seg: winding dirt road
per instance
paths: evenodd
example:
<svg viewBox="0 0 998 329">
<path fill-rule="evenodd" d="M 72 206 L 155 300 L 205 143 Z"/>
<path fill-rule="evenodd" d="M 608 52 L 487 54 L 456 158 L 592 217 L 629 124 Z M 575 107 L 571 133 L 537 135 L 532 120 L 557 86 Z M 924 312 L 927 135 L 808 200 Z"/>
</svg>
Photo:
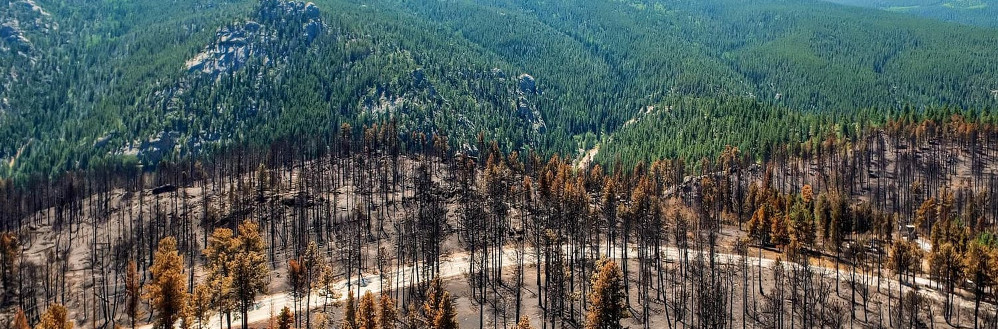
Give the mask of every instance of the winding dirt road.
<svg viewBox="0 0 998 329">
<path fill-rule="evenodd" d="M 348 289 L 364 294 L 368 291 L 375 293 L 381 292 L 382 282 L 381 276 L 376 274 L 366 274 L 362 277 L 361 286 L 351 285 L 345 280 L 335 283 L 339 299 L 330 298 L 317 292 L 313 293 L 308 308 L 313 309 L 321 308 L 336 301 L 345 299 Z M 258 323 L 267 321 L 284 307 L 293 308 L 293 299 L 287 292 L 281 292 L 258 297 L 255 308 L 248 313 L 248 323 Z M 462 276 L 467 273 L 469 265 L 469 253 L 461 252 L 443 256 L 441 261 L 439 276 L 443 279 L 447 279 Z M 420 265 L 402 267 L 392 272 L 391 277 L 402 281 L 385 284 L 389 286 L 397 285 L 406 287 L 426 281 L 423 279 L 415 279 L 409 274 L 415 272 Z M 871 285 L 876 284 L 877 280 L 891 289 L 897 289 L 898 281 L 891 278 L 879 278 L 873 275 L 865 276 L 857 271 L 856 276 L 857 280 L 865 279 Z M 503 249 L 502 263 L 512 267 L 517 261 L 517 250 L 514 246 Z M 715 260 L 722 264 L 737 264 L 741 262 L 741 257 L 737 255 L 718 253 Z M 752 266 L 760 266 L 764 268 L 772 268 L 776 261 L 772 259 L 753 257 L 746 257 Z M 680 251 L 673 247 L 662 248 L 664 261 L 676 261 L 680 259 Z M 223 321 L 219 315 L 215 315 L 204 324 L 203 329 L 223 329 Z M 834 277 L 836 269 L 811 265 L 815 275 Z M 936 282 L 924 277 L 916 277 L 915 282 L 920 287 L 932 287 L 937 286 Z M 927 296 L 937 301 L 945 300 L 942 293 L 931 289 L 923 289 Z M 538 258 L 529 251 L 523 256 L 525 265 L 535 265 Z M 852 274 L 846 269 L 837 270 L 841 278 L 849 278 Z M 961 307 L 973 307 L 973 301 L 958 299 Z M 620 247 L 609 250 L 618 260 L 622 254 Z M 799 265 L 783 261 L 782 266 L 788 269 L 795 268 Z M 637 248 L 629 248 L 629 256 L 638 255 Z M 151 324 L 136 327 L 140 329 L 153 329 Z M 238 315 L 233 313 L 233 326 L 237 324 Z M 689 258 L 696 256 L 696 251 L 689 250 Z M 601 248 L 600 253 L 608 252 L 607 248 Z M 911 290 L 910 286 L 905 290 Z"/>
</svg>

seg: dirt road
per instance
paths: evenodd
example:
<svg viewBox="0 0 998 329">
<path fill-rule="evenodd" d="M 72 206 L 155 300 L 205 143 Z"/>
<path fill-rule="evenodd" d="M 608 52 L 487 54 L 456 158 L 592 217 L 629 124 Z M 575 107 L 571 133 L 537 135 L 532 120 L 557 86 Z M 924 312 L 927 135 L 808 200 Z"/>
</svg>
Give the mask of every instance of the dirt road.
<svg viewBox="0 0 998 329">
<path fill-rule="evenodd" d="M 258 323 L 267 321 L 285 306 L 292 308 L 292 298 L 287 292 L 263 295 L 258 300 L 255 308 L 248 313 L 248 323 Z M 348 289 L 361 294 L 368 292 L 377 293 L 381 291 L 382 279 L 379 274 L 366 274 L 359 280 L 355 278 L 352 286 L 345 279 L 335 284 L 340 300 L 345 299 Z M 440 278 L 445 279 L 462 276 L 467 273 L 469 265 L 469 254 L 462 252 L 443 256 L 440 266 Z M 406 274 L 415 272 L 414 266 L 407 266 L 392 272 L 390 276 L 403 281 L 396 283 L 400 286 L 406 287 L 426 281 L 422 279 L 415 279 Z M 311 297 L 309 309 L 317 309 L 337 300 L 315 292 Z M 856 273 L 857 280 L 867 278 L 872 285 L 879 279 L 881 284 L 898 289 L 898 281 L 892 278 L 878 278 L 872 275 L 864 277 L 862 273 Z M 517 261 L 517 248 L 508 247 L 503 250 L 502 263 L 513 267 Z M 737 255 L 720 253 L 715 255 L 716 261 L 722 264 L 738 264 L 742 259 Z M 662 248 L 664 261 L 676 261 L 682 256 L 679 249 L 672 247 Z M 770 269 L 776 263 L 773 259 L 746 257 L 752 266 L 759 266 Z M 204 329 L 222 329 L 223 320 L 216 314 L 205 324 Z M 823 275 L 827 277 L 834 277 L 836 270 L 832 268 L 812 266 L 816 275 Z M 919 287 L 936 287 L 936 282 L 924 277 L 917 277 L 915 281 Z M 528 250 L 524 257 L 524 265 L 535 265 L 538 258 Z M 618 259 L 622 253 L 621 248 L 601 248 L 601 252 L 608 252 Z M 945 296 L 935 290 L 928 290 L 926 295 L 941 302 Z M 849 278 L 852 274 L 846 269 L 839 269 L 840 278 Z M 960 306 L 973 308 L 973 302 L 960 299 Z M 782 261 L 783 266 L 788 269 L 796 268 L 797 264 Z M 635 248 L 629 248 L 629 255 L 638 255 Z M 139 329 L 152 329 L 152 324 L 137 327 Z M 689 250 L 689 258 L 696 256 L 696 251 Z M 384 284 L 393 287 L 396 282 Z M 234 317 L 233 322 L 238 323 Z"/>
</svg>

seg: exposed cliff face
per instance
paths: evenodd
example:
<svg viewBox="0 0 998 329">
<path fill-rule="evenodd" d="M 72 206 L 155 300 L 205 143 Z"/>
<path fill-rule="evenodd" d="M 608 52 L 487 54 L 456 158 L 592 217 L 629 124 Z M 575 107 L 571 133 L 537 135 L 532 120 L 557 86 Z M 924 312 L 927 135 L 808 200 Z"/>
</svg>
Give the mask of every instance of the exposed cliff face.
<svg viewBox="0 0 998 329">
<path fill-rule="evenodd" d="M 543 118 L 541 113 L 536 106 L 531 103 L 531 98 L 540 94 L 536 84 L 536 79 L 532 76 L 528 74 L 522 74 L 518 77 L 517 104 L 517 115 L 527 123 L 535 133 L 542 134 L 546 132 L 547 126 Z"/>
<path fill-rule="evenodd" d="M 258 41 L 262 36 L 258 33 L 261 26 L 258 22 L 250 21 L 241 26 L 233 27 L 223 27 L 216 34 L 216 40 L 214 44 L 206 47 L 204 51 L 187 62 L 187 69 L 192 73 L 199 72 L 210 75 L 215 75 L 237 69 L 245 64 L 251 56 L 257 54 Z M 261 54 L 264 58 L 265 63 L 270 61 L 265 54 Z"/>
<path fill-rule="evenodd" d="M 205 47 L 204 51 L 190 59 L 186 64 L 189 72 L 216 76 L 221 73 L 237 70 L 251 61 L 257 60 L 264 65 L 270 65 L 282 61 L 292 49 L 283 45 L 302 44 L 309 46 L 325 29 L 325 25 L 322 21 L 320 10 L 315 4 L 296 1 L 267 0 L 262 2 L 257 17 L 244 22 L 220 28 L 213 43 Z M 289 42 L 290 40 L 299 39 L 304 42 Z"/>
</svg>

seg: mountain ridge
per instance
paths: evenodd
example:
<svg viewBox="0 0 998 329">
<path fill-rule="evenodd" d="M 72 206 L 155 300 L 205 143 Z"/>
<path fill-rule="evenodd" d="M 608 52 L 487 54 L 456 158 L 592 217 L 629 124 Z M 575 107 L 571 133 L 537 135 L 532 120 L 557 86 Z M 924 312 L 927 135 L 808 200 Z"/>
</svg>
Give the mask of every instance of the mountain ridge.
<svg viewBox="0 0 998 329">
<path fill-rule="evenodd" d="M 326 136 L 345 122 L 357 128 L 391 119 L 404 131 L 422 130 L 432 135 L 445 134 L 455 150 L 476 153 L 478 135 L 503 141 L 502 149 L 566 154 L 611 135 L 646 108 L 679 97 L 749 100 L 767 108 L 784 107 L 808 117 L 802 125 L 814 125 L 816 121 L 839 122 L 868 107 L 902 113 L 908 105 L 918 112 L 942 104 L 969 111 L 993 107 L 998 31 L 943 23 L 922 26 L 927 20 L 813 1 L 766 1 L 762 2 L 600 1 L 581 7 L 562 0 L 539 3 L 508 1 L 382 1 L 320 0 L 313 3 L 326 27 L 322 36 L 296 31 L 264 46 L 282 50 L 285 64 L 272 68 L 261 59 L 246 55 L 243 62 L 204 79 L 191 76 L 192 59 L 219 45 L 221 36 L 258 15 L 261 4 L 247 1 L 180 4 L 183 9 L 147 26 L 83 24 L 72 19 L 73 9 L 41 2 L 64 29 L 89 28 L 124 35 L 94 41 L 70 39 L 52 50 L 63 57 L 105 61 L 64 73 L 48 64 L 36 71 L 55 78 L 23 83 L 5 94 L 11 108 L 28 109 L 9 113 L 0 128 L 0 159 L 9 160 L 21 153 L 14 165 L 0 168 L 0 177 L 20 176 L 119 163 L 153 165 L 239 143 L 262 144 L 295 135 Z M 161 139 L 169 135 L 174 150 L 149 157 L 137 156 L 133 146 Z M 516 76 L 530 75 L 541 93 L 520 95 Z M 160 5 L 139 2 L 128 10 L 150 11 Z M 180 14 L 199 6 L 206 8 L 193 17 Z M 177 41 L 156 42 L 165 30 Z"/>
</svg>

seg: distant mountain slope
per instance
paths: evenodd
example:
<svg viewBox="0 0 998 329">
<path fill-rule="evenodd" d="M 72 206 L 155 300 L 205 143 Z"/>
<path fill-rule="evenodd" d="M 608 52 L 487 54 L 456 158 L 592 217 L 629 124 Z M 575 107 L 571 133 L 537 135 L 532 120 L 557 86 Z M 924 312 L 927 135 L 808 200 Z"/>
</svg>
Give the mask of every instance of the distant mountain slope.
<svg viewBox="0 0 998 329">
<path fill-rule="evenodd" d="M 992 0 L 947 0 L 943 1 L 937 0 L 826 0 L 831 2 L 849 5 L 876 8 L 884 10 L 921 16 L 965 24 L 989 27 L 998 27 L 998 1 Z"/>
<path fill-rule="evenodd" d="M 478 133 L 504 142 L 503 148 L 568 153 L 614 133 L 648 107 L 681 97 L 720 101 L 740 100 L 834 123 L 870 106 L 888 110 L 946 104 L 961 108 L 989 108 L 997 104 L 991 91 L 998 88 L 998 31 L 944 23 L 815 1 L 549 1 L 316 0 L 314 4 L 279 0 L 249 1 L 92 1 L 81 3 L 36 0 L 60 29 L 48 34 L 25 31 L 38 55 L 34 65 L 22 66 L 27 57 L 4 51 L 0 67 L 19 79 L 1 91 L 5 109 L 0 121 L 0 176 L 19 176 L 110 164 L 155 164 L 161 160 L 194 155 L 236 143 L 263 145 L 295 135 L 330 140 L 344 122 L 356 127 L 394 119 L 399 130 L 447 134 L 452 147 L 474 152 Z M 678 146 L 680 155 L 705 146 L 691 143 Z M 731 137 L 746 138 L 734 125 Z M 769 116 L 746 120 L 779 120 Z M 690 136 L 707 134 L 697 129 Z"/>
<path fill-rule="evenodd" d="M 0 156 L 9 167 L 0 169 L 0 176 L 10 176 L 18 173 L 37 174 L 55 174 L 64 169 L 88 166 L 89 160 L 112 159 L 91 147 L 107 142 L 99 139 L 108 131 L 119 127 L 122 120 L 136 111 L 154 113 L 138 101 L 149 96 L 158 84 L 174 79 L 182 73 L 174 69 L 193 45 L 203 44 L 221 20 L 241 14 L 253 4 L 223 1 L 86 1 L 3 0 L 0 5 L 5 10 L 0 19 L 5 27 L 17 26 L 16 31 L 32 44 L 17 51 L 0 46 L 0 71 L 7 82 L 0 92 L 4 105 L 0 110 Z"/>
</svg>

